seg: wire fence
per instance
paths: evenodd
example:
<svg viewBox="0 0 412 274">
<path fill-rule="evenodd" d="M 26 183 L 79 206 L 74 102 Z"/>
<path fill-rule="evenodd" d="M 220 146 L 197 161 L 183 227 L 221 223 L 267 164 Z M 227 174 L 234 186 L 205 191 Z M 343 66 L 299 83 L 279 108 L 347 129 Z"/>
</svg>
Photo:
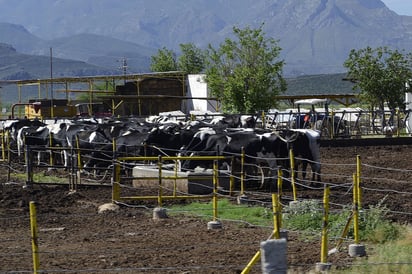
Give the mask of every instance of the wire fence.
<svg viewBox="0 0 412 274">
<path fill-rule="evenodd" d="M 259 243 L 272 233 L 273 227 L 259 223 L 252 223 L 243 219 L 228 219 L 220 218 L 224 225 L 223 230 L 211 231 L 206 228 L 205 221 L 214 219 L 212 209 L 203 212 L 187 210 L 181 211 L 176 210 L 169 204 L 162 204 L 173 217 L 157 222 L 151 219 L 151 214 L 156 202 L 144 201 L 140 203 L 126 201 L 116 203 L 122 208 L 118 211 L 98 215 L 96 208 L 100 205 L 86 190 L 80 189 L 73 194 L 58 195 L 54 192 L 41 193 L 43 189 L 14 194 L 17 200 L 7 201 L 6 197 L 22 185 L 9 180 L 1 185 L 3 202 L 9 202 L 10 206 L 2 206 L 0 210 L 0 240 L 3 244 L 0 248 L 0 273 L 32 273 L 32 243 L 30 235 L 30 215 L 25 204 L 33 198 L 39 198 L 37 221 L 39 228 L 39 241 L 40 273 L 239 273 L 259 247 Z M 365 162 L 360 164 L 360 184 L 362 191 L 362 210 L 366 211 L 370 210 L 369 205 L 375 205 L 380 202 L 387 204 L 389 217 L 400 222 L 410 222 L 412 214 L 410 207 L 412 188 L 409 180 L 412 170 L 393 167 L 383 167 Z M 331 212 L 344 214 L 352 204 L 353 175 L 359 166 L 354 158 L 352 161 L 335 163 L 322 162 L 322 181 L 303 179 L 301 173 L 297 172 L 297 201 L 315 200 L 321 204 L 324 186 L 329 186 L 331 190 L 330 200 Z M 307 232 L 288 230 L 288 271 L 305 272 L 314 267 L 314 263 L 319 261 L 321 234 L 317 231 Z M 260 186 L 246 190 L 247 204 L 237 204 L 237 192 L 231 195 L 224 192 L 218 192 L 218 199 L 229 199 L 232 205 L 224 209 L 228 211 L 241 207 L 260 206 L 266 209 L 266 213 L 271 216 L 271 193 Z M 131 178 L 125 175 L 120 187 L 131 195 L 158 195 L 158 185 L 136 188 L 127 180 Z M 339 252 L 329 255 L 335 269 L 352 267 L 362 269 L 364 265 Z M 404 261 L 394 262 L 367 262 L 370 269 L 385 267 L 391 268 L 412 267 L 410 258 Z M 290 188 L 282 188 L 280 193 L 282 208 L 287 207 L 295 198 Z M 271 170 L 267 167 L 265 181 L 276 186 L 279 179 L 278 168 Z M 7 169 L 17 173 L 26 170 L 26 166 L 2 163 L 2 169 Z M 339 241 L 348 244 L 354 241 L 349 237 L 331 237 L 330 247 Z M 262 181 L 259 174 L 258 178 L 245 176 L 244 181 Z M 106 187 L 105 200 L 111 202 L 110 189 Z M 345 223 L 329 224 L 343 230 Z M 259 274 L 260 266 L 256 265 L 251 271 Z M 309 258 L 302 258 L 308 254 L 301 250 L 311 250 Z M 289 181 L 290 177 L 280 177 L 285 184 Z M 97 183 L 102 179 L 95 180 L 95 174 L 88 176 Z M 234 173 L 234 179 L 240 181 L 242 177 Z M 177 191 L 164 187 L 165 193 Z M 178 195 L 191 195 L 183 192 L 177 190 Z M 45 162 L 38 167 L 49 168 Z M 55 191 L 61 193 L 61 188 Z M 125 164 L 126 169 L 131 167 Z M 399 200 L 404 201 L 395 204 Z"/>
</svg>

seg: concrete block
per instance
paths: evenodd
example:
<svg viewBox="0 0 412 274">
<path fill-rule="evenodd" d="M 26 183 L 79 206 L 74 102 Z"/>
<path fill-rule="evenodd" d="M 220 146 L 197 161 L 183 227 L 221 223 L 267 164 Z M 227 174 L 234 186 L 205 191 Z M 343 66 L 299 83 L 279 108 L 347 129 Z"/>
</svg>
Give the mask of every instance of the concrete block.
<svg viewBox="0 0 412 274">
<path fill-rule="evenodd" d="M 366 253 L 365 246 L 361 244 L 350 244 L 348 248 L 348 252 L 351 257 L 361 257 L 366 256 Z"/>
<path fill-rule="evenodd" d="M 261 242 L 260 248 L 261 252 L 261 265 L 263 274 L 287 274 L 287 243 L 286 239 L 277 239 L 269 240 Z"/>
<path fill-rule="evenodd" d="M 213 193 L 213 170 L 205 170 L 193 172 L 177 172 L 169 170 L 162 170 L 162 185 L 166 188 L 173 189 L 175 182 L 177 191 L 195 195 L 205 195 Z M 137 188 L 142 187 L 149 187 L 158 186 L 159 182 L 158 175 L 159 177 L 159 172 L 157 168 L 148 166 L 137 166 L 133 168 L 133 177 L 137 177 L 133 181 L 133 186 Z M 220 174 L 218 180 L 219 188 L 229 189 L 230 185 L 229 176 Z M 175 177 L 176 174 L 177 179 L 171 178 L 163 178 L 166 177 Z"/>
</svg>

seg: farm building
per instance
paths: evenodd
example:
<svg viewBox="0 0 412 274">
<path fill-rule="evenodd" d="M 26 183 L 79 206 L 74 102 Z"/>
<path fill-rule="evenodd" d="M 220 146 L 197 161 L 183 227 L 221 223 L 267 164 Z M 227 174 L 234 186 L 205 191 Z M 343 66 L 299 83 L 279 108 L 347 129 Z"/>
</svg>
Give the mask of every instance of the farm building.
<svg viewBox="0 0 412 274">
<path fill-rule="evenodd" d="M 114 110 L 115 115 L 125 116 L 134 115 L 139 115 L 143 116 L 150 115 L 156 115 L 162 112 L 167 112 L 179 110 L 187 114 L 193 111 L 198 112 L 217 111 L 217 101 L 209 97 L 209 93 L 203 74 L 194 74 L 192 75 L 187 75 L 185 79 L 179 78 L 146 78 L 139 81 L 128 82 L 123 85 L 116 86 L 116 93 L 109 99 L 113 100 L 115 106 L 119 106 Z"/>
<path fill-rule="evenodd" d="M 29 118 L 37 118 L 41 119 L 55 117 L 92 116 L 100 115 L 127 116 L 136 115 L 141 116 L 156 115 L 162 112 L 179 111 L 188 114 L 194 110 L 203 112 L 210 111 L 216 111 L 217 102 L 208 98 L 207 86 L 204 80 L 204 75 L 188 75 L 183 72 L 168 72 L 164 73 L 154 73 L 129 75 L 82 77 L 9 81 L 9 84 L 16 84 L 18 89 L 18 101 L 13 106 L 13 117 L 25 116 Z M 27 102 L 21 99 L 27 97 Z"/>
</svg>

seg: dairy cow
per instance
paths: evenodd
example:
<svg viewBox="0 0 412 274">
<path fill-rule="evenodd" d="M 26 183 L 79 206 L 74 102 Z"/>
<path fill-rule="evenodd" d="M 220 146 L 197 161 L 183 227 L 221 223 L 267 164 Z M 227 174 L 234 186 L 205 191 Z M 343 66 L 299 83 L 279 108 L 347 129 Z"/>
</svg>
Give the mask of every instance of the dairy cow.
<svg viewBox="0 0 412 274">
<path fill-rule="evenodd" d="M 293 129 L 289 130 L 285 130 L 283 134 L 286 140 L 287 145 L 288 149 L 292 149 L 297 161 L 295 161 L 295 170 L 298 171 L 298 167 L 301 163 L 302 167 L 301 171 L 302 173 L 302 179 L 305 180 L 306 178 L 306 171 L 308 164 L 311 166 L 312 174 L 312 181 L 320 181 L 321 179 L 320 149 L 320 132 L 316 130 L 308 129 Z"/>
<path fill-rule="evenodd" d="M 82 149 L 82 159 L 86 159 L 84 168 L 90 170 L 97 168 L 106 168 L 111 165 L 113 157 L 113 148 L 116 152 L 116 156 L 152 156 L 165 155 L 202 156 L 219 155 L 228 156 L 225 160 L 219 162 L 221 169 L 231 168 L 235 172 L 240 172 L 240 155 L 243 149 L 245 153 L 244 173 L 256 178 L 262 175 L 272 177 L 276 176 L 276 170 L 280 167 L 288 169 L 290 164 L 289 158 L 289 149 L 293 149 L 295 156 L 299 160 L 294 162 L 301 164 L 303 168 L 302 175 L 304 180 L 306 176 L 306 168 L 309 163 L 312 168 L 312 177 L 320 181 L 320 168 L 319 135 L 318 131 L 299 129 L 273 132 L 269 130 L 252 128 L 241 128 L 239 123 L 232 121 L 242 121 L 236 118 L 230 122 L 220 123 L 201 121 L 181 122 L 150 122 L 140 119 L 110 119 L 98 123 L 94 121 L 66 121 L 50 125 L 25 128 L 24 136 L 29 137 L 27 144 L 36 144 L 49 146 L 49 140 L 53 141 L 51 146 L 61 146 L 64 150 L 64 163 L 66 167 L 69 163 L 68 153 L 70 149 L 78 147 Z M 184 162 L 182 166 L 184 170 L 191 170 L 198 166 L 206 168 L 211 167 L 211 161 L 200 161 L 192 159 Z M 240 126 L 235 128 L 228 127 L 229 124 Z M 113 147 L 113 139 L 117 145 Z M 24 124 L 18 128 L 24 128 Z"/>
</svg>

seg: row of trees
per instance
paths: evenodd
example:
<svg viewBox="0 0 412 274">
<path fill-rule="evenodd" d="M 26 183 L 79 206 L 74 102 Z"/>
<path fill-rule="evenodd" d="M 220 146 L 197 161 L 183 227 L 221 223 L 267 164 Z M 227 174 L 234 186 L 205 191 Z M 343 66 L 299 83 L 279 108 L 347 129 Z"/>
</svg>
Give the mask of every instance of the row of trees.
<svg viewBox="0 0 412 274">
<path fill-rule="evenodd" d="M 233 27 L 234 39 L 227 39 L 216 48 L 211 45 L 205 50 L 198 49 L 193 43 L 180 44 L 181 55 L 177 57 L 173 51 L 166 48 L 159 49 L 157 55 L 152 56 L 151 65 L 151 70 L 155 72 L 176 71 L 182 71 L 193 74 L 204 73 L 212 96 L 216 97 L 221 102 L 224 113 L 252 113 L 276 107 L 277 102 L 275 97 L 285 92 L 287 88 L 285 80 L 282 76 L 284 61 L 279 58 L 281 50 L 277 40 L 265 36 L 262 24 L 258 29 L 252 29 L 248 27 L 244 29 Z M 348 70 L 347 74 L 349 79 L 354 82 L 354 90 L 359 91 L 359 98 L 373 109 L 383 109 L 386 103 L 390 109 L 404 108 L 405 82 L 412 78 L 412 54 L 390 49 L 386 47 L 368 48 L 351 51 L 344 65 Z"/>
</svg>

